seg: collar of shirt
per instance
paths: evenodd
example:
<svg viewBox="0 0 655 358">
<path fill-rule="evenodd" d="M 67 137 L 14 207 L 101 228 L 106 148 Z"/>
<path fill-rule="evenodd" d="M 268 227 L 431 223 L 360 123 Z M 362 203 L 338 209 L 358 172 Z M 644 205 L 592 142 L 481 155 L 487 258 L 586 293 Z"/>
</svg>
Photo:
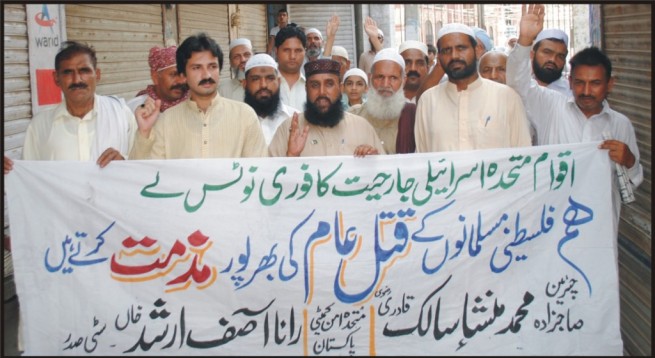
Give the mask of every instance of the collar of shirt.
<svg viewBox="0 0 655 358">
<path fill-rule="evenodd" d="M 80 118 L 74 116 L 68 111 L 65 100 L 55 109 L 54 116 L 55 119 L 72 119 L 79 120 Z M 96 93 L 94 96 L 94 104 L 92 110 L 85 114 L 83 118 L 80 119 L 83 121 L 89 121 L 95 119 L 97 115 L 98 96 Z"/>
<path fill-rule="evenodd" d="M 603 100 L 602 104 L 603 106 L 601 112 L 590 117 L 587 119 L 602 118 L 611 118 L 610 108 L 609 104 L 607 100 Z M 583 118 L 587 118 L 577 105 L 575 101 L 575 97 L 569 96 L 567 100 L 567 105 L 582 116 Z"/>
<path fill-rule="evenodd" d="M 210 106 L 208 107 L 207 112 L 211 111 L 213 107 L 215 107 L 222 97 L 219 95 L 219 91 L 216 91 L 215 95 L 211 102 Z M 187 104 L 190 108 L 191 109 L 195 111 L 201 111 L 196 102 L 192 100 L 190 96 L 189 97 L 186 101 Z"/>
</svg>

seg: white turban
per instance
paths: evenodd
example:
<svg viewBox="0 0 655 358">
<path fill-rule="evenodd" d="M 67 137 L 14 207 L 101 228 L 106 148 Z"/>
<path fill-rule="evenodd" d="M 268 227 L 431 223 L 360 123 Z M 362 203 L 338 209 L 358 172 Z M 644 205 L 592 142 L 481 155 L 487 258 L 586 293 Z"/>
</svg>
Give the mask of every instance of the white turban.
<svg viewBox="0 0 655 358">
<path fill-rule="evenodd" d="M 405 50 L 412 49 L 416 49 L 421 51 L 424 55 L 424 56 L 428 56 L 428 54 L 427 45 L 422 42 L 414 40 L 409 40 L 402 42 L 399 49 L 399 53 L 402 54 Z"/>
<path fill-rule="evenodd" d="M 358 68 L 353 68 L 351 69 L 350 69 L 344 74 L 343 79 L 343 83 L 345 83 L 346 79 L 351 76 L 357 76 L 362 77 L 367 86 L 368 86 L 368 77 L 364 71 Z"/>
<path fill-rule="evenodd" d="M 402 57 L 395 48 L 384 48 L 378 52 L 375 56 L 371 65 L 371 69 L 375 64 L 376 62 L 384 60 L 389 60 L 397 63 L 401 66 L 403 74 L 405 70 L 405 63 Z"/>
<path fill-rule="evenodd" d="M 474 38 L 476 37 L 473 31 L 469 26 L 459 23 L 451 23 L 445 25 L 439 30 L 437 38 L 437 42 L 445 35 L 453 33 L 460 33 L 468 35 Z"/>
<path fill-rule="evenodd" d="M 246 62 L 245 67 L 245 71 L 246 73 L 251 69 L 255 67 L 269 67 L 274 68 L 277 75 L 278 71 L 278 64 L 270 55 L 261 53 L 253 56 Z"/>
<path fill-rule="evenodd" d="M 568 46 L 568 38 L 567 34 L 563 31 L 558 29 L 543 29 L 538 35 L 535 40 L 535 44 L 544 39 L 548 39 L 553 38 L 563 41 L 565 44 L 567 48 Z"/>
<path fill-rule="evenodd" d="M 334 56 L 339 56 L 344 58 L 347 60 L 349 60 L 349 58 L 347 50 L 342 46 L 333 46 L 332 49 L 331 55 Z"/>
<path fill-rule="evenodd" d="M 230 52 L 234 47 L 241 45 L 245 45 L 248 49 L 252 50 L 252 44 L 250 40 L 246 38 L 239 38 L 230 42 L 229 49 Z"/>
<path fill-rule="evenodd" d="M 317 34 L 320 39 L 323 40 L 323 38 L 321 32 L 316 28 L 310 28 L 305 31 L 305 33 L 306 35 L 310 33 L 314 33 Z"/>
</svg>

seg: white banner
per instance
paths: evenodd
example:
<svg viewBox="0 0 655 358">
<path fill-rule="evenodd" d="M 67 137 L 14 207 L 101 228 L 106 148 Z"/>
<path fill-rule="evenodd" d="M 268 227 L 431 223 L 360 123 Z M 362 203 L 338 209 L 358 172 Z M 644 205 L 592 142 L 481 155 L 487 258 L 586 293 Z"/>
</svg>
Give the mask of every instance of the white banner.
<svg viewBox="0 0 655 358">
<path fill-rule="evenodd" d="M 595 143 L 498 150 L 366 157 L 271 158 L 113 162 L 103 170 L 93 163 L 16 161 L 14 169 L 6 178 L 14 263 L 26 355 L 586 355 L 621 355 L 618 280 L 612 222 L 609 158 Z"/>
</svg>

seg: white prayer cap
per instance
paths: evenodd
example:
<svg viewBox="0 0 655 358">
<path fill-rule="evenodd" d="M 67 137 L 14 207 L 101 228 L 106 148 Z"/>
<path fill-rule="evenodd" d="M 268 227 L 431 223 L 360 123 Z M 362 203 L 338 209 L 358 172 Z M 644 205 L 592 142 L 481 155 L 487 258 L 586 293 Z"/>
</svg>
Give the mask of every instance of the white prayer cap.
<svg viewBox="0 0 655 358">
<path fill-rule="evenodd" d="M 535 44 L 544 39 L 548 39 L 553 38 L 563 41 L 565 44 L 567 48 L 568 46 L 568 38 L 567 34 L 563 31 L 558 29 L 543 29 L 538 35 L 535 40 Z"/>
<path fill-rule="evenodd" d="M 384 36 L 384 34 L 382 30 L 378 28 L 377 33 L 378 31 L 379 36 L 385 37 Z"/>
<path fill-rule="evenodd" d="M 422 42 L 414 40 L 408 40 L 401 43 L 399 50 L 400 55 L 401 54 L 406 50 L 411 49 L 415 49 L 420 50 L 425 56 L 429 56 L 428 55 L 427 45 Z"/>
<path fill-rule="evenodd" d="M 317 34 L 320 39 L 323 40 L 323 38 L 321 32 L 316 28 L 310 28 L 305 31 L 305 33 L 306 35 L 310 33 L 314 33 Z"/>
<path fill-rule="evenodd" d="M 248 49 L 252 50 L 252 44 L 250 40 L 246 38 L 239 38 L 230 42 L 229 49 L 230 52 L 234 47 L 241 45 L 245 45 Z"/>
<path fill-rule="evenodd" d="M 264 53 L 260 53 L 252 56 L 245 64 L 245 71 L 246 73 L 251 69 L 255 67 L 271 67 L 275 69 L 276 73 L 278 73 L 278 65 L 276 61 L 269 55 Z"/>
<path fill-rule="evenodd" d="M 332 49 L 331 55 L 334 56 L 340 56 L 346 59 L 347 60 L 349 60 L 348 52 L 347 51 L 344 47 L 340 46 L 333 46 Z"/>
<path fill-rule="evenodd" d="M 371 65 L 372 69 L 376 62 L 384 60 L 389 60 L 398 63 L 402 68 L 403 74 L 405 70 L 405 63 L 402 57 L 395 48 L 384 48 L 378 52 L 375 56 Z"/>
<path fill-rule="evenodd" d="M 445 35 L 453 33 L 462 33 L 470 36 L 475 38 L 474 32 L 469 26 L 459 23 L 452 23 L 444 25 L 439 31 L 437 38 L 437 42 Z"/>
<path fill-rule="evenodd" d="M 351 76 L 358 76 L 362 78 L 368 87 L 368 77 L 364 71 L 358 68 L 351 68 L 344 74 L 343 79 L 343 83 L 345 83 L 346 79 Z"/>
</svg>

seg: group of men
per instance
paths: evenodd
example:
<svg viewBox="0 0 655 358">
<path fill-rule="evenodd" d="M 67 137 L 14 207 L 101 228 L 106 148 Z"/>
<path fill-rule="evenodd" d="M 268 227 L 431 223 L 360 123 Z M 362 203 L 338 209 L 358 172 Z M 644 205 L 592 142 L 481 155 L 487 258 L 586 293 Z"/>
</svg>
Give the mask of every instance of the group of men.
<svg viewBox="0 0 655 358">
<path fill-rule="evenodd" d="M 319 29 L 303 29 L 292 24 L 281 24 L 273 39 L 276 59 L 268 53 L 254 54 L 249 39 L 236 39 L 230 42 L 228 57 L 232 80 L 219 84 L 224 55 L 219 45 L 203 32 L 189 37 L 179 47 L 153 48 L 148 58 L 153 83 L 127 103 L 117 97 L 96 95 L 95 87 L 101 76 L 93 48 L 74 42 L 66 43 L 55 58 L 55 81 L 65 94 L 63 104 L 35 115 L 27 130 L 22 158 L 29 160 L 95 160 L 102 168 L 112 160 L 239 157 L 401 154 L 419 152 L 457 151 L 604 140 L 600 148 L 608 151 L 610 159 L 626 168 L 634 188 L 644 179 L 634 132 L 629 119 L 609 107 L 606 98 L 613 84 L 608 56 L 592 46 L 579 52 L 570 60 L 571 72 L 569 82 L 561 76 L 568 53 L 568 39 L 562 31 L 543 28 L 544 7 L 538 4 L 523 7 L 519 38 L 507 57 L 491 50 L 489 35 L 462 24 L 447 24 L 439 30 L 435 51 L 419 41 L 405 41 L 397 48 L 382 48 L 384 36 L 371 17 L 365 20 L 365 29 L 372 49 L 360 57 L 361 70 L 345 72 L 351 61 L 345 48 L 332 45 L 340 21 L 334 16 L 328 22 L 326 44 Z M 344 78 L 360 78 L 368 89 L 365 100 L 345 110 Z M 12 161 L 4 156 L 4 173 L 11 171 Z M 616 220 L 621 204 L 614 189 Z M 436 62 L 430 57 L 436 51 Z"/>
</svg>

